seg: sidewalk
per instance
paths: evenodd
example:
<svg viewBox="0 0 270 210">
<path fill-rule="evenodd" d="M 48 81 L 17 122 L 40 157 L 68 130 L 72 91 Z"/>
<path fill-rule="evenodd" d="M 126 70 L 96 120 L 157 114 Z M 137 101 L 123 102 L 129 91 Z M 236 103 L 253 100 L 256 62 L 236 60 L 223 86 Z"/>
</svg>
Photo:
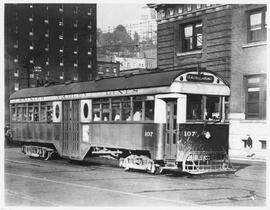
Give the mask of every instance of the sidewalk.
<svg viewBox="0 0 270 210">
<path fill-rule="evenodd" d="M 265 163 L 267 162 L 267 158 L 266 156 L 262 154 L 258 154 L 256 151 L 249 157 L 248 157 L 246 152 L 243 150 L 229 150 L 229 156 L 231 161 L 241 161 L 258 162 L 265 162 Z"/>
</svg>

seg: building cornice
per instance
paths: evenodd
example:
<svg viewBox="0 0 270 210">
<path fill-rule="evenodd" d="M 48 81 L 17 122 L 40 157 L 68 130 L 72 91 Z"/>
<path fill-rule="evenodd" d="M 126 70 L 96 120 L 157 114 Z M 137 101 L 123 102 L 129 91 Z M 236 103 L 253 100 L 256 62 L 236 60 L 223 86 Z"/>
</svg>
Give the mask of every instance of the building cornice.
<svg viewBox="0 0 270 210">
<path fill-rule="evenodd" d="M 216 5 L 200 9 L 197 9 L 189 12 L 185 12 L 181 14 L 176 13 L 173 15 L 169 17 L 162 18 L 158 18 L 157 20 L 157 24 L 161 24 L 171 22 L 177 21 L 183 19 L 189 18 L 191 17 L 195 17 L 200 15 L 207 14 L 219 11 L 221 10 L 230 9 L 232 8 L 232 5 L 226 4 L 222 5 Z"/>
</svg>

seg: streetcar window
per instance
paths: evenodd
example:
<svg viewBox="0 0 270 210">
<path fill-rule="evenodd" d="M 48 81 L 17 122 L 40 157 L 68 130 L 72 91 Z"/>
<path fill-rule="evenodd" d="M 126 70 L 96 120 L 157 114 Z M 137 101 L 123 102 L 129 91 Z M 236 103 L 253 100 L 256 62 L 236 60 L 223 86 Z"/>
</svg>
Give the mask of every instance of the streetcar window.
<svg viewBox="0 0 270 210">
<path fill-rule="evenodd" d="M 34 110 L 33 103 L 29 103 L 28 106 L 28 121 L 34 121 Z"/>
<path fill-rule="evenodd" d="M 100 115 L 100 110 L 101 112 L 100 107 L 100 105 L 99 100 L 93 100 L 92 111 L 93 121 L 99 121 L 101 120 Z"/>
<path fill-rule="evenodd" d="M 152 100 L 150 101 L 145 101 L 145 120 L 154 120 L 154 101 Z"/>
<path fill-rule="evenodd" d="M 47 114 L 46 111 L 46 103 L 42 102 L 40 108 L 40 117 L 41 117 L 40 121 L 46 121 Z"/>
<path fill-rule="evenodd" d="M 60 109 L 59 104 L 56 104 L 55 109 L 55 113 L 56 119 L 58 119 L 60 115 Z"/>
<path fill-rule="evenodd" d="M 212 96 L 192 95 L 188 95 L 187 98 L 187 120 L 199 120 L 216 121 L 221 120 L 221 97 L 219 96 Z"/>
<path fill-rule="evenodd" d="M 143 101 L 135 101 L 139 99 L 135 98 L 134 97 L 133 108 L 133 121 L 141 121 L 142 119 L 143 105 Z"/>
<path fill-rule="evenodd" d="M 22 107 L 22 121 L 27 121 L 27 108 L 25 103 Z"/>
<path fill-rule="evenodd" d="M 221 114 L 221 105 L 220 101 L 221 97 L 215 96 L 206 96 L 206 101 L 205 118 L 207 120 L 220 120 Z"/>
<path fill-rule="evenodd" d="M 89 110 L 88 105 L 86 102 L 83 107 L 83 110 L 84 118 L 88 118 Z"/>
<path fill-rule="evenodd" d="M 114 98 L 116 99 L 112 99 L 112 120 L 115 121 L 120 121 L 121 119 L 121 111 L 120 102 L 120 98 Z"/>
<path fill-rule="evenodd" d="M 46 109 L 47 121 L 48 123 L 52 122 L 52 115 L 53 111 L 52 104 L 51 102 L 46 104 Z"/>
<path fill-rule="evenodd" d="M 224 99 L 225 107 L 225 120 L 228 120 L 229 112 L 229 97 L 225 97 Z"/>
<path fill-rule="evenodd" d="M 17 121 L 22 121 L 22 105 L 18 105 L 17 110 Z"/>
<path fill-rule="evenodd" d="M 122 120 L 130 121 L 132 120 L 131 111 L 131 102 L 130 97 L 124 97 L 122 100 Z"/>
<path fill-rule="evenodd" d="M 202 96 L 200 95 L 188 95 L 187 98 L 187 120 L 202 120 Z"/>
<path fill-rule="evenodd" d="M 109 121 L 110 118 L 110 114 L 109 101 L 105 102 L 102 104 L 102 121 Z"/>
<path fill-rule="evenodd" d="M 92 110 L 93 116 L 93 121 L 129 121 L 154 120 L 154 96 L 135 96 L 133 97 L 121 97 L 97 99 L 93 100 Z"/>
<path fill-rule="evenodd" d="M 34 107 L 34 121 L 39 121 L 39 108 L 38 104 L 35 104 Z"/>
<path fill-rule="evenodd" d="M 11 107 L 11 119 L 12 121 L 16 121 L 16 109 L 15 104 L 12 104 Z"/>
</svg>

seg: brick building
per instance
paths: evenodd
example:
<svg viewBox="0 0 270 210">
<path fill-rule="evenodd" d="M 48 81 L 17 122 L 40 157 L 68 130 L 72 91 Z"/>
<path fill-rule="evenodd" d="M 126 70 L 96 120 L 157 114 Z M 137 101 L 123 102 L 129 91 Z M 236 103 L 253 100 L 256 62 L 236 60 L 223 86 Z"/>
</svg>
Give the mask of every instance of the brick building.
<svg viewBox="0 0 270 210">
<path fill-rule="evenodd" d="M 46 82 L 62 83 L 68 80 L 79 81 L 84 81 L 96 78 L 97 61 L 96 48 L 96 4 L 5 4 L 5 97 L 5 101 L 6 110 L 8 110 L 8 99 L 10 94 L 16 90 L 28 87 L 34 87 L 38 85 L 42 85 Z M 9 117 L 6 114 L 6 122 Z"/>
<path fill-rule="evenodd" d="M 254 158 L 266 158 L 267 151 L 267 147 L 269 147 L 269 137 L 267 133 L 269 130 L 266 119 L 266 88 L 267 58 L 266 53 L 267 49 L 266 34 L 266 5 L 256 5 L 238 5 L 232 10 L 231 51 L 232 55 L 231 62 L 231 87 L 230 110 L 230 136 L 231 156 L 246 156 L 247 140 L 250 136 L 252 140 L 252 150 L 250 154 Z"/>
<path fill-rule="evenodd" d="M 252 156 L 256 158 L 265 158 L 268 139 L 268 130 L 266 122 L 266 73 L 267 69 L 266 64 L 266 5 L 243 5 L 191 4 L 150 4 L 149 7 L 156 9 L 158 14 L 157 27 L 157 67 L 161 70 L 172 70 L 181 68 L 194 67 L 204 68 L 219 73 L 230 83 L 231 91 L 231 97 L 226 100 L 226 106 L 229 111 L 228 119 L 230 123 L 230 133 L 229 140 L 231 156 L 241 156 L 246 157 L 247 153 L 247 140 L 250 136 L 252 140 Z"/>
</svg>

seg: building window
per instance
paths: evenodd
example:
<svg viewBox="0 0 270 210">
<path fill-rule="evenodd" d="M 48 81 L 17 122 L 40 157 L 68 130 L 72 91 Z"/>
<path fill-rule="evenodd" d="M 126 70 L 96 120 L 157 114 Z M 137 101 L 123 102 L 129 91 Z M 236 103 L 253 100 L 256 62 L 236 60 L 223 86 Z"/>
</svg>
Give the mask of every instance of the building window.
<svg viewBox="0 0 270 210">
<path fill-rule="evenodd" d="M 19 69 L 15 69 L 17 70 L 14 72 L 14 77 L 19 77 Z"/>
<path fill-rule="evenodd" d="M 78 6 L 75 6 L 73 12 L 74 14 L 78 14 L 79 10 Z"/>
<path fill-rule="evenodd" d="M 59 50 L 60 53 L 63 53 L 64 51 L 64 46 L 62 46 Z"/>
<path fill-rule="evenodd" d="M 13 46 L 14 48 L 18 48 L 18 40 L 16 40 Z"/>
<path fill-rule="evenodd" d="M 30 18 L 29 16 L 29 22 L 33 22 L 33 14 Z"/>
<path fill-rule="evenodd" d="M 29 62 L 32 64 L 34 64 L 34 58 L 32 57 Z"/>
<path fill-rule="evenodd" d="M 63 40 L 64 35 L 62 31 L 60 35 L 59 34 L 59 39 L 62 40 Z"/>
<path fill-rule="evenodd" d="M 73 40 L 76 41 L 78 41 L 78 33 L 75 33 L 74 36 Z"/>
<path fill-rule="evenodd" d="M 77 61 L 72 65 L 76 68 L 78 67 L 78 61 Z"/>
<path fill-rule="evenodd" d="M 19 89 L 19 83 L 14 83 L 14 91 L 18 91 Z"/>
<path fill-rule="evenodd" d="M 78 81 L 78 73 L 76 73 L 74 77 L 74 81 Z"/>
<path fill-rule="evenodd" d="M 192 5 L 190 4 L 187 5 L 187 10 L 188 12 L 192 10 Z"/>
<path fill-rule="evenodd" d="M 59 65 L 63 67 L 64 65 L 64 59 L 62 57 L 61 60 L 59 64 Z"/>
<path fill-rule="evenodd" d="M 246 91 L 246 118 L 249 119 L 265 119 L 266 115 L 266 76 L 262 75 L 256 75 L 252 76 L 247 76 L 245 77 Z"/>
<path fill-rule="evenodd" d="M 78 26 L 78 20 L 76 20 L 78 19 L 74 20 L 74 25 L 73 23 L 74 28 L 77 28 Z"/>
<path fill-rule="evenodd" d="M 46 19 L 44 19 L 44 23 L 49 24 L 49 17 L 48 15 Z"/>
<path fill-rule="evenodd" d="M 89 25 L 87 26 L 89 30 L 90 29 L 92 28 L 92 23 L 93 22 L 89 21 Z"/>
<path fill-rule="evenodd" d="M 15 28 L 14 33 L 18 34 L 18 26 L 15 26 Z"/>
<path fill-rule="evenodd" d="M 201 9 L 202 7 L 202 5 L 201 4 L 197 4 L 196 7 L 197 9 Z"/>
<path fill-rule="evenodd" d="M 34 29 L 32 28 L 33 29 L 29 32 L 29 36 L 34 36 Z"/>
<path fill-rule="evenodd" d="M 267 148 L 267 144 L 266 140 L 259 140 L 261 143 L 261 148 L 262 150 L 266 150 Z"/>
<path fill-rule="evenodd" d="M 64 26 L 64 19 L 63 17 L 59 23 L 59 26 Z"/>
<path fill-rule="evenodd" d="M 182 26 L 182 51 L 185 52 L 189 51 L 198 50 L 202 48 L 202 22 L 193 22 L 195 23 L 190 23 Z"/>
<path fill-rule="evenodd" d="M 49 65 L 49 57 L 47 57 L 46 60 L 45 64 L 48 65 Z M 49 73 L 48 71 L 48 75 L 49 77 Z"/>
<path fill-rule="evenodd" d="M 47 44 L 44 50 L 47 51 L 49 51 L 49 44 Z"/>
<path fill-rule="evenodd" d="M 170 9 L 169 12 L 170 16 L 173 16 L 174 14 L 174 13 L 173 9 Z"/>
<path fill-rule="evenodd" d="M 88 68 L 92 68 L 92 63 L 90 59 L 88 66 Z"/>
<path fill-rule="evenodd" d="M 29 47 L 30 50 L 34 50 L 34 44 L 33 41 Z"/>
<path fill-rule="evenodd" d="M 64 78 L 64 72 L 62 72 L 62 73 L 59 77 L 59 79 L 63 80 Z"/>
<path fill-rule="evenodd" d="M 59 12 L 63 12 L 63 5 L 62 3 L 59 7 Z"/>
<path fill-rule="evenodd" d="M 34 77 L 34 73 L 30 73 L 29 76 L 32 80 Z"/>
<path fill-rule="evenodd" d="M 87 11 L 87 15 L 91 16 L 92 12 L 92 8 L 89 8 L 88 13 Z"/>
<path fill-rule="evenodd" d="M 247 38 L 248 42 L 265 41 L 266 41 L 267 33 L 266 17 L 266 9 L 264 8 L 259 10 L 248 12 L 248 23 L 247 25 L 248 29 Z"/>
<path fill-rule="evenodd" d="M 177 14 L 182 14 L 183 12 L 183 8 L 182 7 L 178 7 L 177 12 L 179 13 Z"/>
<path fill-rule="evenodd" d="M 49 29 L 47 29 L 45 35 L 43 35 L 47 38 L 49 38 Z"/>
<path fill-rule="evenodd" d="M 18 58 L 19 60 L 18 56 L 18 54 L 14 59 L 14 63 L 18 63 Z"/>
</svg>

